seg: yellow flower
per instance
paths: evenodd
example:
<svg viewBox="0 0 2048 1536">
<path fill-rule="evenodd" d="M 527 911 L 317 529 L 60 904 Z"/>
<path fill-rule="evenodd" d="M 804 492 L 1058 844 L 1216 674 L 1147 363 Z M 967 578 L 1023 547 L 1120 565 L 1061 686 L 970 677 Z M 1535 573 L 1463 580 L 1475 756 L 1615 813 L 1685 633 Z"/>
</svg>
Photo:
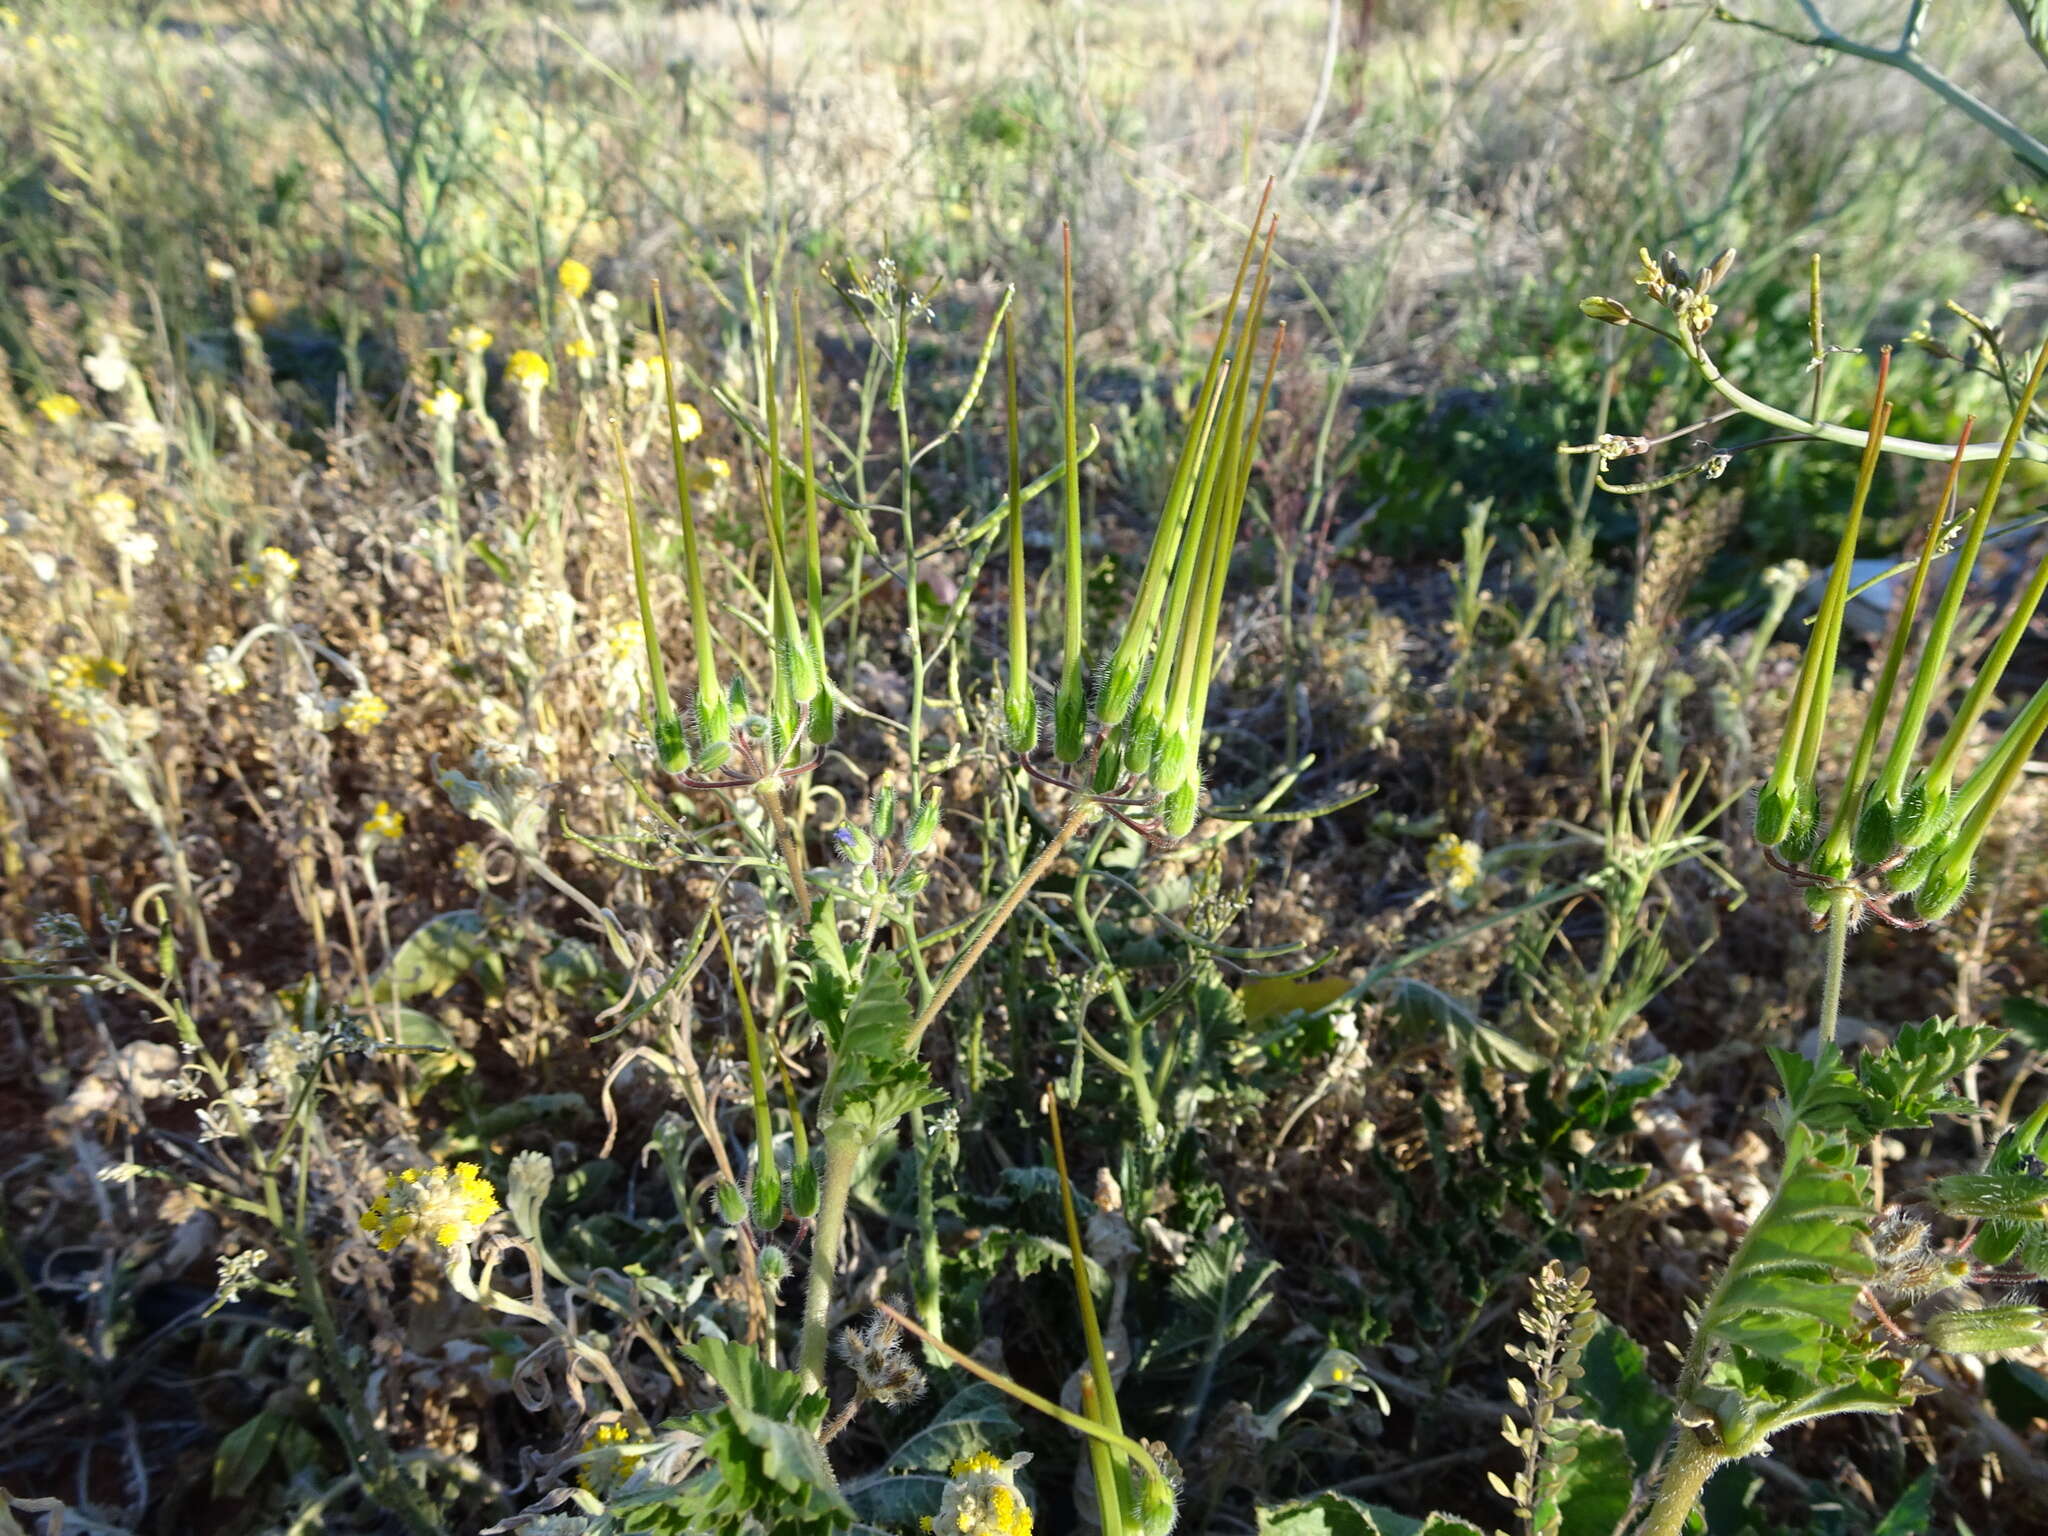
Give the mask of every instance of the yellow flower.
<svg viewBox="0 0 2048 1536">
<path fill-rule="evenodd" d="M 85 725 L 101 703 L 96 697 L 101 692 L 111 691 L 127 670 L 121 662 L 104 656 L 68 652 L 59 658 L 50 671 L 48 680 L 55 711 L 59 717 L 73 724 Z"/>
<path fill-rule="evenodd" d="M 81 415 L 82 408 L 79 401 L 69 393 L 57 393 L 40 398 L 36 403 L 36 409 L 53 425 L 65 425 Z"/>
<path fill-rule="evenodd" d="M 454 327 L 449 334 L 449 342 L 460 350 L 480 355 L 489 349 L 494 339 L 493 333 L 481 325 L 465 324 Z"/>
<path fill-rule="evenodd" d="M 1461 896 L 1477 883 L 1482 871 L 1482 851 L 1478 844 L 1451 833 L 1446 833 L 1439 837 L 1426 856 L 1426 867 L 1433 882 L 1448 896 Z"/>
<path fill-rule="evenodd" d="M 1032 1536 L 1033 1514 L 1013 1481 L 1015 1470 L 1031 1459 L 1024 1453 L 1005 1460 L 983 1450 L 953 1462 L 937 1518 L 928 1528 L 947 1536 Z"/>
<path fill-rule="evenodd" d="M 729 478 L 732 472 L 729 462 L 721 457 L 711 456 L 704 459 L 704 468 L 709 474 L 718 479 L 724 479 Z"/>
<path fill-rule="evenodd" d="M 578 1481 L 586 1489 L 603 1496 L 617 1490 L 640 1464 L 642 1457 L 617 1450 L 632 1439 L 631 1432 L 623 1425 L 615 1423 L 597 1426 L 586 1435 L 580 1447 L 580 1454 L 588 1458 L 578 1473 Z"/>
<path fill-rule="evenodd" d="M 233 585 L 239 589 L 250 590 L 266 587 L 282 588 L 290 583 L 300 571 L 300 562 L 287 551 L 277 546 L 266 546 L 234 577 Z"/>
<path fill-rule="evenodd" d="M 676 415 L 677 431 L 685 443 L 695 440 L 702 434 L 703 424 L 701 416 L 694 404 L 687 402 L 678 402 Z M 723 464 L 724 460 L 707 460 L 707 467 L 712 464 Z M 713 473 L 729 473 L 729 469 Z"/>
<path fill-rule="evenodd" d="M 389 1178 L 385 1191 L 359 1221 L 362 1229 L 375 1235 L 380 1249 L 389 1252 L 417 1231 L 445 1249 L 473 1243 L 485 1223 L 501 1208 L 493 1187 L 475 1163 L 462 1162 L 452 1171 L 408 1169 Z"/>
<path fill-rule="evenodd" d="M 551 377 L 548 363 L 539 353 L 523 349 L 514 352 L 508 359 L 505 366 L 506 377 L 518 387 L 525 390 L 538 391 L 546 387 Z"/>
<path fill-rule="evenodd" d="M 562 261 L 557 270 L 557 279 L 562 289 L 573 299 L 581 299 L 588 290 L 592 281 L 592 274 L 590 268 L 573 257 Z"/>
<path fill-rule="evenodd" d="M 464 402 L 461 393 L 444 386 L 435 390 L 433 394 L 422 401 L 419 408 L 423 416 L 432 421 L 454 421 L 458 417 Z"/>
<path fill-rule="evenodd" d="M 405 818 L 402 812 L 394 811 L 386 801 L 380 799 L 363 825 L 363 832 L 375 838 L 396 842 L 404 836 Z"/>
<path fill-rule="evenodd" d="M 367 735 L 390 714 L 389 705 L 371 690 L 358 689 L 340 707 L 339 720 L 343 728 L 354 734 Z"/>
<path fill-rule="evenodd" d="M 265 289 L 255 288 L 246 293 L 244 304 L 247 318 L 257 327 L 266 327 L 276 320 L 281 310 L 277 299 Z"/>
<path fill-rule="evenodd" d="M 488 881 L 484 852 L 476 843 L 464 843 L 457 848 L 453 856 L 453 866 L 458 876 L 466 882 L 481 889 Z"/>
<path fill-rule="evenodd" d="M 577 360 L 587 360 L 596 357 L 596 346 L 589 338 L 577 337 L 566 343 L 565 352 L 571 358 Z"/>
</svg>

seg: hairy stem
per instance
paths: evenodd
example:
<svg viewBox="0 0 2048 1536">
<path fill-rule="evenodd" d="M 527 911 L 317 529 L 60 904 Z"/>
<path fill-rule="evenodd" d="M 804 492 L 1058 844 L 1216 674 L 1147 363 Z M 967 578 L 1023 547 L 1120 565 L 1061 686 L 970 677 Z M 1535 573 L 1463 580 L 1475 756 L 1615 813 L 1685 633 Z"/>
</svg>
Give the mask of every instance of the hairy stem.
<svg viewBox="0 0 2048 1536">
<path fill-rule="evenodd" d="M 1681 1536 L 1688 1516 L 1696 1506 L 1706 1483 L 1721 1461 L 1690 1428 L 1680 1428 L 1676 1443 L 1659 1480 L 1655 1500 L 1643 1524 L 1638 1528 L 1637 1536 Z"/>
<path fill-rule="evenodd" d="M 825 1140 L 825 1159 L 818 1217 L 812 1239 L 799 1360 L 806 1391 L 823 1391 L 831 1294 L 859 1146 L 856 1142 L 828 1135 Z"/>
<path fill-rule="evenodd" d="M 1828 916 L 1828 940 L 1817 1050 L 1835 1043 L 1839 1015 L 1848 935 L 1851 924 L 1850 899 L 1838 897 L 1830 908 Z"/>
</svg>

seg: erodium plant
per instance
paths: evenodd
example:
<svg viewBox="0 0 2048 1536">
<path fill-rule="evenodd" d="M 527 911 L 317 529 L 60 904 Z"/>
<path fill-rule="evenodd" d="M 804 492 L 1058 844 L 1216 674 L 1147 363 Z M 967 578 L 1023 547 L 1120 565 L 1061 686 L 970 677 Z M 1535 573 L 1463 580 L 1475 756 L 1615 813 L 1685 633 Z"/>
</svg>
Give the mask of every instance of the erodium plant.
<svg viewBox="0 0 2048 1536">
<path fill-rule="evenodd" d="M 1891 1044 L 1847 1058 L 1836 1039 L 1848 935 L 1866 923 L 1917 929 L 1949 917 L 1963 900 L 1986 835 L 2048 723 L 2048 686 L 2034 693 L 1983 749 L 1978 728 L 1993 710 L 2006 667 L 2048 587 L 2048 563 L 2030 571 L 1987 652 L 1962 664 L 1957 639 L 1973 575 L 2015 458 L 2042 456 L 2022 436 L 2048 364 L 2046 346 L 2013 396 L 2011 420 L 1996 445 L 1971 444 L 1972 422 L 1950 449 L 1888 435 L 1890 351 L 1880 352 L 1868 423 L 1861 431 L 1768 408 L 1724 379 L 1704 349 L 1733 252 L 1698 272 L 1643 254 L 1637 282 L 1675 327 L 1645 321 L 1611 298 L 1584 300 L 1586 314 L 1616 325 L 1645 327 L 1670 340 L 1736 410 L 1798 437 L 1860 446 L 1860 467 L 1831 571 L 1808 636 L 1775 761 L 1756 798 L 1754 833 L 1769 863 L 1795 885 L 1827 940 L 1823 995 L 1812 1053 L 1771 1051 L 1784 1091 L 1769 1113 L 1784 1148 L 1771 1197 L 1692 1316 L 1693 1334 L 1676 1387 L 1676 1430 L 1639 1536 L 1677 1536 L 1715 1469 L 1764 1450 L 1775 1434 L 1829 1414 L 1895 1412 L 1940 1380 L 1932 1356 L 2024 1349 L 2048 1341 L 2048 1312 L 2017 1297 L 2048 1270 L 2048 1183 L 2037 1160 L 2048 1108 L 1998 1140 L 1980 1171 L 1949 1176 L 1886 1204 L 1872 1166 L 1879 1138 L 1980 1109 L 1948 1086 L 2001 1045 L 2003 1032 L 1937 1018 L 1900 1030 Z M 1884 454 L 1948 459 L 1947 475 L 1913 559 L 1886 573 L 1901 583 L 1893 626 L 1856 720 L 1840 718 L 1835 684 L 1855 557 L 1876 472 Z M 1585 449 L 1606 462 L 1647 451 L 1651 440 L 1607 438 Z M 1811 327 L 1816 371 L 1825 366 L 1816 263 Z M 1960 509 L 1970 464 L 1990 463 L 1972 508 Z M 1930 620 L 1925 617 L 1936 563 L 1950 565 Z M 1990 1283 L 2012 1298 L 1985 1305 L 1971 1288 Z M 1838 780 L 1824 784 L 1824 767 L 1840 763 Z"/>
<path fill-rule="evenodd" d="M 839 1341 L 856 1381 L 836 1410 L 828 1394 L 838 1259 L 858 1164 L 872 1148 L 893 1143 L 907 1118 L 920 1147 L 930 1140 L 923 1113 L 942 1101 L 919 1047 L 988 946 L 1078 833 L 1108 817 L 1165 846 L 1188 834 L 1200 812 L 1200 746 L 1226 588 L 1279 344 L 1252 390 L 1274 240 L 1262 207 L 1239 264 L 1139 583 L 1105 661 L 1091 660 L 1078 467 L 1081 455 L 1070 254 L 1064 268 L 1061 364 L 1060 571 L 1065 598 L 1058 684 L 1047 706 L 1035 692 L 1023 528 L 1026 506 L 1014 324 L 1005 299 L 953 432 L 964 422 L 1001 334 L 1010 492 L 1000 514 L 1009 562 L 1010 602 L 999 730 L 1022 773 L 1065 799 L 1055 829 L 1006 890 L 955 929 L 956 953 L 934 974 L 927 966 L 916 911 L 944 808 L 937 781 L 876 789 L 864 818 L 849 818 L 830 834 L 836 867 L 811 867 L 803 787 L 834 735 L 839 685 L 827 674 L 820 524 L 824 507 L 867 510 L 819 474 L 801 303 L 792 301 L 786 345 L 780 302 L 748 280 L 757 409 L 739 423 L 761 450 L 759 518 L 767 575 L 752 633 L 767 640 L 767 686 L 757 698 L 744 687 L 741 637 L 714 624 L 689 458 L 694 425 L 678 406 L 658 288 L 656 299 L 694 684 L 682 702 L 672 695 L 625 435 L 614 422 L 631 568 L 645 647 L 654 776 L 634 771 L 630 787 L 677 846 L 694 838 L 662 802 L 664 787 L 727 802 L 735 829 L 757 808 L 766 841 L 753 862 L 777 868 L 797 932 L 803 1027 L 757 1017 L 719 892 L 709 914 L 744 1025 L 754 1141 L 749 1168 L 725 1167 L 712 1203 L 742 1259 L 759 1312 L 746 1340 L 681 1339 L 680 1349 L 722 1389 L 722 1406 L 642 1442 L 613 1435 L 592 1454 L 648 1455 L 603 1507 L 650 1531 L 833 1531 L 854 1519 L 824 1449 L 864 1409 L 886 1410 L 923 1390 L 923 1373 L 903 1350 L 911 1334 L 927 1343 L 929 1360 L 974 1365 L 938 1338 L 936 1297 L 920 1298 L 921 1325 L 887 1308 Z M 1123 1434 L 1102 1339 L 1082 1284 L 1092 1369 L 1079 1415 L 997 1380 L 1004 1389 L 1091 1437 L 1098 1517 L 1105 1532 L 1161 1536 L 1173 1525 L 1178 1483 L 1164 1454 Z M 1028 1532 L 1032 1519 L 1007 1463 L 986 1457 L 958 1465 L 943 1510 L 974 1515 L 960 1530 Z M 780 1292 L 790 1267 L 778 1234 L 791 1220 L 808 1227 L 808 1259 L 789 1367 L 781 1366 Z M 540 1292 L 521 1302 L 496 1294 L 463 1258 L 450 1267 L 464 1293 L 536 1322 L 550 1311 Z M 785 1051 L 817 1054 L 808 1105 L 794 1093 Z M 692 1112 L 706 1122 L 701 1085 L 677 1066 Z M 687 961 L 652 990 L 658 996 L 690 974 Z M 555 1274 L 546 1257 L 529 1255 L 531 1270 Z M 796 422 L 789 432 L 783 402 L 793 392 Z M 682 1063 L 686 1041 L 662 1059 Z"/>
</svg>

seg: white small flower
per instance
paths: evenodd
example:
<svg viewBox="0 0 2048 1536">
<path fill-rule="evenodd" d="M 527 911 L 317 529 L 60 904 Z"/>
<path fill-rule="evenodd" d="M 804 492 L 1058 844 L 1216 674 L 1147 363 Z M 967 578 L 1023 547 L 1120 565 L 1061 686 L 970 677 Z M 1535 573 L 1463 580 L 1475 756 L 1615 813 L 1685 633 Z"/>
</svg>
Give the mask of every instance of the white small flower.
<svg viewBox="0 0 2048 1536">
<path fill-rule="evenodd" d="M 620 302 L 616 294 L 609 290 L 599 290 L 591 297 L 591 307 L 600 314 L 617 312 Z"/>
<path fill-rule="evenodd" d="M 652 388 L 653 382 L 651 365 L 644 359 L 634 357 L 621 368 L 621 382 L 630 394 L 643 394 Z"/>
<path fill-rule="evenodd" d="M 330 731 L 338 721 L 338 707 L 318 692 L 302 692 L 294 699 L 294 720 L 301 728 L 324 732 Z"/>
<path fill-rule="evenodd" d="M 153 563 L 159 548 L 158 541 L 154 535 L 143 531 L 132 531 L 116 542 L 116 551 L 135 566 L 147 566 Z"/>
<path fill-rule="evenodd" d="M 207 276 L 212 280 L 219 283 L 230 283 L 236 277 L 236 270 L 232 264 L 219 258 L 209 258 L 205 265 Z"/>
<path fill-rule="evenodd" d="M 453 389 L 442 387 L 421 402 L 419 409 L 423 417 L 436 422 L 453 421 L 458 418 L 464 403 L 462 395 Z"/>
<path fill-rule="evenodd" d="M 130 377 L 131 370 L 118 338 L 110 333 L 102 335 L 98 350 L 83 359 L 83 367 L 96 387 L 109 394 L 118 394 L 124 390 Z"/>
<path fill-rule="evenodd" d="M 201 662 L 199 670 L 202 681 L 216 694 L 231 696 L 242 692 L 248 684 L 248 676 L 228 646 L 216 644 L 208 649 Z"/>
</svg>

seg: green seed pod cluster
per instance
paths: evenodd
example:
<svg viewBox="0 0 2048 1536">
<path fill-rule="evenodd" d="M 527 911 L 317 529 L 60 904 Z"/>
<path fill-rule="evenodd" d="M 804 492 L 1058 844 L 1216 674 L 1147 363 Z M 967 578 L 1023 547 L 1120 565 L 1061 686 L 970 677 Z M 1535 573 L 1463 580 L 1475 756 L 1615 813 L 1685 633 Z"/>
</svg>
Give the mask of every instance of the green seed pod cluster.
<svg viewBox="0 0 2048 1536">
<path fill-rule="evenodd" d="M 1200 798 L 1198 763 L 1227 575 L 1245 505 L 1280 348 L 1279 338 L 1256 395 L 1252 362 L 1271 279 L 1273 232 L 1262 201 L 1247 239 L 1134 597 L 1111 655 L 1090 674 L 1085 657 L 1087 576 L 1082 549 L 1070 239 L 1064 271 L 1063 442 L 1065 452 L 1062 569 L 1066 599 L 1063 666 L 1052 696 L 1052 755 L 1062 764 L 1085 766 L 1084 794 L 1149 801 L 1158 830 L 1179 837 L 1192 828 Z M 1010 657 L 1004 692 L 1004 735 L 1015 750 L 1029 753 L 1038 742 L 1037 699 L 1030 686 L 1014 353 L 1006 318 L 1006 367 L 1010 408 Z"/>
<path fill-rule="evenodd" d="M 1909 675 L 1907 663 L 1936 555 L 1950 544 L 1948 514 L 1958 501 L 1971 426 L 1966 424 L 1925 532 L 1831 814 L 1823 815 L 1816 783 L 1858 536 L 1891 413 L 1886 397 L 1890 353 L 1881 354 L 1875 401 L 1856 488 L 1794 691 L 1777 759 L 1758 797 L 1754 824 L 1757 841 L 1826 882 L 1849 883 L 1881 876 L 1889 896 L 1872 898 L 1881 915 L 1890 896 L 1911 896 L 1917 917 L 1935 921 L 1952 913 L 1967 892 L 1982 837 L 2048 725 L 2048 684 L 2014 716 L 1987 757 L 1959 784 L 1959 767 L 2013 651 L 2048 589 L 2048 563 L 2039 563 L 1925 765 L 1918 758 L 1959 624 L 1960 608 L 2026 419 L 2048 371 L 2048 346 L 2036 359 L 1979 501 L 1966 518 L 1954 564 Z M 1816 910 L 1833 910 L 1834 896 L 1824 888 L 1807 895 Z"/>
</svg>

